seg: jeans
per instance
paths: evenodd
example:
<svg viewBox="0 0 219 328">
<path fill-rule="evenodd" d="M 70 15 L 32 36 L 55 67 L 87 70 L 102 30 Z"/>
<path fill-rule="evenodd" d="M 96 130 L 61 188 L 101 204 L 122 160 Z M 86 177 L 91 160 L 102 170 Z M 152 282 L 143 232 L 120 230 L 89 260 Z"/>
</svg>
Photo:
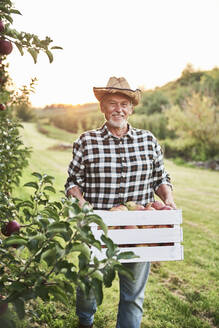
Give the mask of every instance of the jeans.
<svg viewBox="0 0 219 328">
<path fill-rule="evenodd" d="M 118 309 L 116 328 L 140 328 L 143 310 L 143 305 L 145 288 L 148 277 L 149 276 L 150 264 L 149 262 L 140 262 L 136 263 L 125 263 L 124 265 L 130 270 L 131 270 L 134 276 L 134 280 L 129 280 L 126 276 L 119 274 L 120 286 L 120 299 Z M 92 292 L 89 297 L 85 297 L 82 291 L 79 289 L 77 290 L 76 307 L 76 314 L 78 315 L 80 323 L 84 325 L 91 325 L 94 319 L 94 315 L 97 309 L 95 298 Z"/>
</svg>

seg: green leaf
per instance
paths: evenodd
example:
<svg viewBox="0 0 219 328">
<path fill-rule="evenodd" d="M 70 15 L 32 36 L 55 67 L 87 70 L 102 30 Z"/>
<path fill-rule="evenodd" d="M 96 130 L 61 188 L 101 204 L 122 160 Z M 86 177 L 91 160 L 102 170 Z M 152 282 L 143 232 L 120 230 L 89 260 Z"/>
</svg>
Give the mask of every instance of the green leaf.
<svg viewBox="0 0 219 328">
<path fill-rule="evenodd" d="M 27 240 L 26 240 L 23 238 L 19 236 L 11 236 L 7 238 L 6 238 L 3 243 L 4 245 L 9 247 L 10 246 L 18 246 L 25 245 L 27 244 Z"/>
<path fill-rule="evenodd" d="M 54 46 L 52 47 L 50 48 L 55 50 L 56 49 L 64 50 L 63 49 L 63 48 L 59 46 Z"/>
<path fill-rule="evenodd" d="M 104 235 L 102 235 L 101 238 L 102 242 L 103 241 L 107 247 L 107 249 L 106 254 L 108 258 L 112 258 L 115 254 L 115 249 L 116 251 L 117 247 L 110 238 L 109 238 Z"/>
<path fill-rule="evenodd" d="M 87 216 L 89 220 L 89 223 L 93 222 L 100 226 L 100 227 L 104 232 L 106 236 L 108 231 L 108 230 L 107 226 L 99 216 L 95 214 L 91 214 Z"/>
<path fill-rule="evenodd" d="M 24 53 L 22 45 L 17 42 L 15 42 L 15 44 L 19 51 L 22 57 L 24 54 Z"/>
<path fill-rule="evenodd" d="M 73 243 L 71 247 L 71 251 L 74 251 L 82 253 L 87 259 L 90 259 L 90 254 L 91 252 L 89 247 L 84 243 L 83 244 L 81 243 L 82 244 L 78 243 Z"/>
<path fill-rule="evenodd" d="M 115 278 L 116 274 L 115 276 L 115 270 L 113 268 L 109 267 L 107 267 L 104 271 L 103 279 L 104 285 L 108 288 L 112 286 L 112 283 Z"/>
<path fill-rule="evenodd" d="M 39 189 L 39 187 L 37 183 L 35 182 L 27 182 L 29 183 L 25 183 L 24 186 L 29 187 L 31 187 L 37 190 Z"/>
<path fill-rule="evenodd" d="M 52 186 L 47 186 L 43 188 L 45 189 L 43 190 L 48 190 L 54 193 L 56 193 L 55 187 L 54 189 Z"/>
<path fill-rule="evenodd" d="M 47 50 L 46 49 L 46 53 L 49 59 L 49 62 L 52 63 L 53 61 L 53 55 L 51 51 Z"/>
<path fill-rule="evenodd" d="M 38 296 L 44 301 L 49 301 L 49 288 L 48 288 L 45 286 L 41 284 L 40 284 L 35 287 L 35 291 L 37 295 Z"/>
<path fill-rule="evenodd" d="M 36 177 L 40 180 L 42 179 L 42 175 L 41 174 L 37 172 L 33 172 L 32 175 Z"/>
<path fill-rule="evenodd" d="M 37 63 L 37 61 L 38 51 L 37 51 L 33 48 L 28 48 L 28 50 L 27 50 L 31 55 L 33 59 L 35 64 Z"/>
<path fill-rule="evenodd" d="M 10 9 L 10 13 L 13 14 L 23 15 L 21 13 L 21 12 L 15 9 Z"/>
<path fill-rule="evenodd" d="M 30 201 L 26 200 L 27 201 L 20 202 L 17 206 L 19 207 L 17 208 L 23 207 L 27 207 L 34 208 L 34 204 Z"/>
<path fill-rule="evenodd" d="M 13 24 L 13 20 L 11 16 L 9 15 L 4 15 L 4 18 L 10 22 L 12 24 Z"/>
<path fill-rule="evenodd" d="M 97 305 L 101 305 L 102 303 L 103 298 L 102 283 L 99 279 L 94 278 L 93 280 L 92 278 L 92 286 L 95 296 L 97 304 Z"/>
<path fill-rule="evenodd" d="M 44 174 L 42 178 L 44 180 L 42 181 L 48 183 L 53 184 L 54 177 L 46 174 Z"/>
<path fill-rule="evenodd" d="M 48 266 L 50 266 L 54 264 L 56 260 L 56 254 L 57 256 L 56 248 L 54 247 L 49 249 L 48 249 L 42 253 L 41 258 L 43 260 L 47 262 Z"/>
<path fill-rule="evenodd" d="M 35 249 L 35 250 L 40 246 L 41 246 L 44 241 L 46 240 L 46 236 L 40 233 L 39 234 L 29 239 L 27 246 L 30 250 Z"/>
<path fill-rule="evenodd" d="M 0 5 L 0 10 L 5 13 L 8 13 L 9 15 L 10 12 L 6 6 L 4 5 Z"/>
<path fill-rule="evenodd" d="M 91 275 L 91 277 L 97 279 L 101 281 L 103 281 L 103 273 L 99 270 L 94 271 Z"/>
<path fill-rule="evenodd" d="M 53 223 L 49 225 L 47 230 L 48 232 L 53 234 L 62 233 L 66 233 L 69 227 L 68 223 L 66 222 L 56 222 L 54 223 Z"/>
<path fill-rule="evenodd" d="M 139 256 L 135 255 L 134 252 L 126 251 L 128 252 L 121 252 L 121 253 L 117 255 L 117 260 L 124 259 L 128 259 L 139 258 Z"/>
</svg>

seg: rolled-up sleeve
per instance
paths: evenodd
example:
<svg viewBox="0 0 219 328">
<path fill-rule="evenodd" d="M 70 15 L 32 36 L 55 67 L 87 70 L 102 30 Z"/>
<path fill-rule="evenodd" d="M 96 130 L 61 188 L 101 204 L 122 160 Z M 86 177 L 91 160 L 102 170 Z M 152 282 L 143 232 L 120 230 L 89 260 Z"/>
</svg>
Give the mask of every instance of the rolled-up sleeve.
<svg viewBox="0 0 219 328">
<path fill-rule="evenodd" d="M 165 171 L 164 166 L 163 157 L 163 153 L 161 148 L 156 139 L 155 137 L 154 148 L 154 153 L 153 172 L 153 188 L 155 192 L 159 187 L 162 184 L 166 184 L 170 186 L 172 190 L 172 186 L 171 181 L 169 174 Z"/>
<path fill-rule="evenodd" d="M 83 155 L 82 142 L 80 138 L 78 140 L 74 142 L 73 147 L 73 156 L 72 160 L 69 165 L 68 172 L 68 177 L 65 185 L 65 189 L 66 193 L 70 189 L 76 186 L 80 187 L 81 192 L 83 192 L 85 176 L 84 173 L 85 167 L 83 163 Z"/>
</svg>

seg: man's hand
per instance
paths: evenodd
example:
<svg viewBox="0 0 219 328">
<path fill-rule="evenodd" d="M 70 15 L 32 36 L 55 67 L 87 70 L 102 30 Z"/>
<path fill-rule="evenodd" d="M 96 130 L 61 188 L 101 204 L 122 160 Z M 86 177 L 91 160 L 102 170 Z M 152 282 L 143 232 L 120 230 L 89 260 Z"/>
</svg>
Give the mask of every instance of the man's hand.
<svg viewBox="0 0 219 328">
<path fill-rule="evenodd" d="M 163 184 L 162 183 L 156 191 L 156 193 L 161 199 L 165 204 L 173 208 L 174 209 L 176 209 L 176 206 L 173 199 L 172 192 L 172 191 L 169 185 Z"/>
<path fill-rule="evenodd" d="M 79 202 L 79 205 L 82 209 L 83 205 L 87 202 L 86 201 L 83 196 L 79 188 L 79 187 L 76 186 L 72 188 L 67 191 L 67 195 L 68 197 L 71 196 L 77 198 Z"/>
<path fill-rule="evenodd" d="M 165 205 L 172 207 L 173 209 L 177 209 L 175 204 L 173 200 L 174 199 L 167 199 L 165 200 L 164 201 Z"/>
</svg>

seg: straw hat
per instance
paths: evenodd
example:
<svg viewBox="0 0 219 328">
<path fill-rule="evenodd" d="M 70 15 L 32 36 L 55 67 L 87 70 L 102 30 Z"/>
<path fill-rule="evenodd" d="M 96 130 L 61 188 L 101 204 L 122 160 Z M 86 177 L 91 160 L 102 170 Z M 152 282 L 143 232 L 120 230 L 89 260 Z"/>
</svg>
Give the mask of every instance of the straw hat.
<svg viewBox="0 0 219 328">
<path fill-rule="evenodd" d="M 139 89 L 133 90 L 130 87 L 128 83 L 124 77 L 117 78 L 115 77 L 110 77 L 106 87 L 95 87 L 93 88 L 94 94 L 98 101 L 100 102 L 106 94 L 111 94 L 120 93 L 125 95 L 131 98 L 132 100 L 133 105 L 137 105 L 139 103 L 141 96 L 141 92 Z"/>
</svg>

